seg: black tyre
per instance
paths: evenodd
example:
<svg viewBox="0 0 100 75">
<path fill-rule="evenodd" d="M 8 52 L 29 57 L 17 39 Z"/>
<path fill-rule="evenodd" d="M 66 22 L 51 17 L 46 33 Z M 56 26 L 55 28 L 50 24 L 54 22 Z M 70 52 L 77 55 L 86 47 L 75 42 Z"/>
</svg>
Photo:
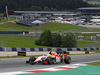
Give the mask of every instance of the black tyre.
<svg viewBox="0 0 100 75">
<path fill-rule="evenodd" d="M 26 63 L 31 63 L 28 61 L 26 61 Z"/>
<path fill-rule="evenodd" d="M 29 62 L 32 66 L 33 65 L 36 63 L 34 61 L 37 59 L 33 56 L 31 56 L 29 60 Z"/>
<path fill-rule="evenodd" d="M 70 64 L 71 62 L 71 57 L 67 56 L 64 58 L 65 65 L 66 64 Z"/>
<path fill-rule="evenodd" d="M 33 65 L 36 63 L 34 61 L 30 61 L 30 64 Z"/>
<path fill-rule="evenodd" d="M 50 57 L 47 57 L 47 60 L 49 65 L 54 64 L 55 59 Z"/>
<path fill-rule="evenodd" d="M 29 60 L 29 61 L 33 61 L 37 59 L 33 56 L 31 56 Z"/>
</svg>

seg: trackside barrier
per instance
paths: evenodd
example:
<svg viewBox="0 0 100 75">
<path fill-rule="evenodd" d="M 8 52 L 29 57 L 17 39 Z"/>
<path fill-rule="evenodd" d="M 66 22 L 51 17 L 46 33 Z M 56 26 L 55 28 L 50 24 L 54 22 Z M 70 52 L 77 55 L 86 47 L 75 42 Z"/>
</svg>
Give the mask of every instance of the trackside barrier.
<svg viewBox="0 0 100 75">
<path fill-rule="evenodd" d="M 17 56 L 26 56 L 26 52 L 18 52 Z"/>
<path fill-rule="evenodd" d="M 2 48 L 0 48 L 0 51 L 4 51 L 4 49 Z"/>
<path fill-rule="evenodd" d="M 85 51 L 85 54 L 89 54 L 89 51 Z"/>
<path fill-rule="evenodd" d="M 21 51 L 26 52 L 27 51 L 31 52 L 32 50 L 32 52 L 37 51 L 51 51 L 49 50 L 57 51 L 82 51 L 95 50 L 100 50 L 100 47 L 93 47 L 91 48 L 6 48 L 6 51 L 18 51 L 16 52 Z M 0 48 L 0 51 L 5 51 L 5 48 Z"/>
<path fill-rule="evenodd" d="M 17 48 L 12 48 L 12 51 L 17 51 Z"/>
<path fill-rule="evenodd" d="M 77 51 L 80 51 L 82 49 L 78 48 L 77 47 Z"/>
<path fill-rule="evenodd" d="M 21 51 L 26 51 L 26 48 L 21 48 Z"/>
</svg>

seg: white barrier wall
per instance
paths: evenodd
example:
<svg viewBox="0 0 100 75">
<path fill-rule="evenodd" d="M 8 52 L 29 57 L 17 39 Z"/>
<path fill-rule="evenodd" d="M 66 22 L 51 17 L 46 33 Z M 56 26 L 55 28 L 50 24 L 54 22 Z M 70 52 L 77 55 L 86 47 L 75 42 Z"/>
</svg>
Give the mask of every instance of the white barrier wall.
<svg viewBox="0 0 100 75">
<path fill-rule="evenodd" d="M 37 51 L 51 51 L 49 50 L 58 51 L 81 51 L 94 50 L 100 50 L 100 48 L 98 47 L 94 47 L 90 48 L 0 48 L 0 51 L 25 51 L 27 52 L 30 51 L 28 52 L 32 51 L 30 52 Z"/>
<path fill-rule="evenodd" d="M 37 51 L 33 52 L 26 52 L 26 56 L 30 56 L 39 55 L 46 55 L 50 52 L 48 51 Z M 18 56 L 18 52 L 9 52 L 11 51 L 7 52 L 2 51 L 4 52 L 1 51 L 0 53 L 0 57 L 5 56 Z M 85 54 L 85 52 L 81 51 L 66 51 L 69 52 L 71 54 Z"/>
</svg>

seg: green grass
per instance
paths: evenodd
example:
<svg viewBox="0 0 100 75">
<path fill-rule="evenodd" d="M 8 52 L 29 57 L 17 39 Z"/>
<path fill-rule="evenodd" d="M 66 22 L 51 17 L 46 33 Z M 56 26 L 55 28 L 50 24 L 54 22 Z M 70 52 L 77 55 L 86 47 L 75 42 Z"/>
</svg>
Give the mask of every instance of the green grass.
<svg viewBox="0 0 100 75">
<path fill-rule="evenodd" d="M 1 25 L 0 26 L 0 30 L 8 30 L 21 31 L 33 31 L 33 27 L 30 27 L 18 25 L 14 23 L 12 23 L 8 22 L 10 23 L 5 23 Z"/>
<path fill-rule="evenodd" d="M 92 1 L 91 1 L 87 3 L 94 5 L 99 5 L 100 3 L 100 2 Z"/>
<path fill-rule="evenodd" d="M 13 47 L 26 48 L 50 48 L 52 47 L 44 46 L 39 46 L 34 44 L 35 40 L 39 38 L 33 37 L 13 37 L 9 36 L 9 37 L 4 36 L 0 36 L 0 41 L 2 41 L 6 40 L 6 47 Z M 1 45 L 1 44 L 0 43 L 0 45 Z"/>
<path fill-rule="evenodd" d="M 0 59 L 9 58 L 20 58 L 31 57 L 29 56 L 1 56 Z M 33 55 L 36 57 L 40 56 L 42 55 Z"/>
<path fill-rule="evenodd" d="M 100 62 L 95 62 L 93 63 L 88 63 L 88 65 L 100 65 Z"/>
<path fill-rule="evenodd" d="M 87 29 L 87 28 L 73 25 L 68 24 L 56 23 L 48 22 L 50 23 L 47 23 L 42 25 L 42 29 L 40 30 L 44 31 L 46 29 L 50 29 L 52 31 L 63 31 L 61 30 L 65 31 L 72 30 L 76 30 L 81 31 L 79 30 Z M 28 31 L 33 31 L 33 27 L 30 27 L 18 25 L 14 23 L 3 23 L 5 24 L 1 24 L 0 27 L 1 31 L 2 29 L 5 30 L 15 30 Z"/>
<path fill-rule="evenodd" d="M 77 47 L 81 48 L 85 48 L 86 44 L 89 43 L 87 44 L 92 43 L 98 43 L 98 44 L 100 48 L 100 42 L 91 41 L 87 40 L 78 40 L 78 42 Z"/>
<path fill-rule="evenodd" d="M 89 52 L 100 53 L 100 50 L 93 50 L 95 51 L 91 51 Z"/>
<path fill-rule="evenodd" d="M 52 31 L 63 31 L 74 30 L 78 30 L 87 29 L 87 28 L 73 25 L 67 24 L 58 23 L 52 22 L 47 23 L 42 25 L 42 30 L 49 29 Z"/>
<path fill-rule="evenodd" d="M 3 18 L 5 19 L 1 18 L 0 19 L 1 19 L 0 23 L 2 23 L 6 21 L 6 22 L 11 21 L 16 19 L 8 19 L 10 20 Z"/>
</svg>

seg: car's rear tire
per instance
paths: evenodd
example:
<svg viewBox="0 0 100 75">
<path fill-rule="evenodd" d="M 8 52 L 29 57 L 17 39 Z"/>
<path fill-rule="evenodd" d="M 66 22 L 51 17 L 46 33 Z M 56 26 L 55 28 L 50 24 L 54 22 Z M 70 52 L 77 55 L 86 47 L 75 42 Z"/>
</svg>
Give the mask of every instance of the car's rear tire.
<svg viewBox="0 0 100 75">
<path fill-rule="evenodd" d="M 71 62 L 71 57 L 67 56 L 64 58 L 65 65 L 66 64 L 70 64 Z"/>
<path fill-rule="evenodd" d="M 47 60 L 49 65 L 54 64 L 54 58 L 48 57 L 47 56 Z"/>
<path fill-rule="evenodd" d="M 36 63 L 34 61 L 37 59 L 33 56 L 31 56 L 29 60 L 29 62 L 32 66 L 33 65 Z"/>
</svg>

